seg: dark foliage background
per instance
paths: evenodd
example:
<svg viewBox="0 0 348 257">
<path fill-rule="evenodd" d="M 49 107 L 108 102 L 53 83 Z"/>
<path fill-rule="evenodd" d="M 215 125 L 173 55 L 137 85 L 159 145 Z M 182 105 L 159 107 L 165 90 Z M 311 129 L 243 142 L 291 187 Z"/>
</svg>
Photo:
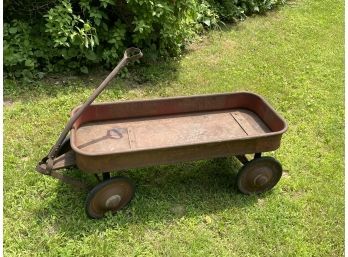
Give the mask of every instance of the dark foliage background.
<svg viewBox="0 0 348 257">
<path fill-rule="evenodd" d="M 7 0 L 4 3 L 4 63 L 5 77 L 18 77 L 30 80 L 43 77 L 46 73 L 70 70 L 88 73 L 88 68 L 98 65 L 102 65 L 108 68 L 114 65 L 126 47 L 137 46 L 143 50 L 147 59 L 154 60 L 160 57 L 167 57 L 179 55 L 187 43 L 206 30 L 219 28 L 226 23 L 237 22 L 254 13 L 263 13 L 285 2 L 285 0 L 116 0 L 38 0 L 34 1 L 24 0 L 11 1 Z"/>
</svg>

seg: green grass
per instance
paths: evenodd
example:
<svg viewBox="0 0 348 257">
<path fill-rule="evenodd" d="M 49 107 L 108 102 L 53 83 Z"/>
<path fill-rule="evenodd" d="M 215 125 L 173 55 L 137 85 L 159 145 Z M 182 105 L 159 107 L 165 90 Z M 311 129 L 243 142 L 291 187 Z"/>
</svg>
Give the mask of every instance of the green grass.
<svg viewBox="0 0 348 257">
<path fill-rule="evenodd" d="M 98 221 L 88 219 L 84 213 L 85 192 L 78 192 L 54 179 L 35 172 L 36 163 L 47 153 L 66 123 L 71 109 L 85 100 L 101 79 L 101 75 L 85 78 L 63 77 L 29 86 L 16 86 L 7 80 L 4 87 L 6 103 L 4 110 L 4 249 L 6 256 L 342 256 L 344 247 L 344 103 L 344 72 L 343 1 L 321 1 L 299 0 L 265 16 L 254 17 L 236 26 L 209 33 L 202 42 L 194 44 L 181 59 L 131 70 L 129 80 L 116 80 L 97 101 L 242 91 L 251 91 L 264 96 L 288 122 L 289 128 L 278 150 L 267 154 L 278 158 L 286 172 L 274 190 L 259 196 L 245 196 L 238 193 L 234 185 L 236 174 L 240 165 L 234 158 L 211 160 L 176 165 L 146 168 L 122 172 L 134 180 L 137 186 L 136 195 L 130 206 L 117 214 Z"/>
</svg>

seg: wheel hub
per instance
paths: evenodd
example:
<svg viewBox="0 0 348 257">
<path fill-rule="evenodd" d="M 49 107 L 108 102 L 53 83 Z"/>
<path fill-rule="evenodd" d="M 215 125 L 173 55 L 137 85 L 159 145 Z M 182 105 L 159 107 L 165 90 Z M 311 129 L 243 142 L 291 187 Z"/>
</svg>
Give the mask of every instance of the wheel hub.
<svg viewBox="0 0 348 257">
<path fill-rule="evenodd" d="M 263 186 L 268 183 L 269 180 L 267 176 L 263 175 L 259 174 L 261 175 L 256 176 L 254 180 L 254 185 L 259 186 Z"/>
<path fill-rule="evenodd" d="M 117 207 L 121 201 L 122 199 L 123 198 L 119 195 L 113 195 L 107 199 L 105 203 L 105 205 L 108 209 L 112 209 L 117 208 Z"/>
</svg>

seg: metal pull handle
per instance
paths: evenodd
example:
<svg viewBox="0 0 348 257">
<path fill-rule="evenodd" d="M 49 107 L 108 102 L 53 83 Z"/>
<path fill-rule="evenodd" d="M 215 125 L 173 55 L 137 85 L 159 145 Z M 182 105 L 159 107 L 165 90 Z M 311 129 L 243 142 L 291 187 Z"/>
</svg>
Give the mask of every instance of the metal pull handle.
<svg viewBox="0 0 348 257">
<path fill-rule="evenodd" d="M 143 54 L 139 48 L 133 47 L 129 47 L 131 48 L 126 49 L 124 53 L 124 58 L 125 58 L 129 61 L 134 61 L 139 59 L 144 56 L 143 55 Z"/>
<path fill-rule="evenodd" d="M 60 136 L 56 143 L 52 148 L 47 156 L 48 160 L 54 159 L 60 148 L 62 143 L 68 134 L 73 125 L 77 119 L 81 116 L 84 111 L 97 97 L 106 87 L 111 80 L 117 75 L 122 68 L 132 61 L 140 59 L 144 55 L 139 48 L 132 47 L 125 50 L 123 58 L 113 70 L 95 90 L 91 96 L 87 100 L 75 113 L 70 119 Z"/>
<path fill-rule="evenodd" d="M 140 59 L 143 55 L 143 54 L 139 48 L 133 47 L 129 47 L 131 48 L 126 49 L 124 53 L 124 55 L 122 59 L 109 75 L 108 75 L 98 88 L 96 89 L 95 94 L 97 90 L 98 91 L 100 92 L 96 95 L 98 96 L 100 93 L 113 78 L 116 74 L 117 75 L 120 70 L 129 63 L 136 60 Z M 92 97 L 94 94 L 91 96 Z"/>
</svg>

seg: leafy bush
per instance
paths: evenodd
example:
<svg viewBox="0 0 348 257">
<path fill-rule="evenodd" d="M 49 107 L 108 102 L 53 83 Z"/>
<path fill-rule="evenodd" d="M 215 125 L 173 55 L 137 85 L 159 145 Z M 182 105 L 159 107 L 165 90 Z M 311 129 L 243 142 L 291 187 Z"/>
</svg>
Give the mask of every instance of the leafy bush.
<svg viewBox="0 0 348 257">
<path fill-rule="evenodd" d="M 9 73 L 17 77 L 22 77 L 30 79 L 34 78 L 34 73 L 37 77 L 42 78 L 44 73 L 42 71 L 52 70 L 53 65 L 51 63 L 56 52 L 56 51 L 50 43 L 50 41 L 43 41 L 38 35 L 41 33 L 37 30 L 37 26 L 31 26 L 25 22 L 17 20 L 14 20 L 10 23 L 4 23 L 4 37 L 3 41 L 4 47 L 4 62 L 5 72 Z"/>
<path fill-rule="evenodd" d="M 254 13 L 258 13 L 262 14 L 270 10 L 276 6 L 282 4 L 284 4 L 286 0 L 210 0 L 213 7 L 220 16 L 221 20 L 229 22 L 234 22 L 238 21 L 243 20 L 249 15 Z"/>
<path fill-rule="evenodd" d="M 72 70 L 88 73 L 88 67 L 98 64 L 102 64 L 108 68 L 114 65 L 127 46 L 137 46 L 144 50 L 146 58 L 153 59 L 179 55 L 186 43 L 205 30 L 218 27 L 223 22 L 236 22 L 253 13 L 262 13 L 285 1 L 283 0 L 118 0 L 52 0 L 48 1 L 38 0 L 34 3 L 28 0 L 21 1 L 5 1 L 4 40 L 4 60 L 5 74 L 18 77 L 25 77 L 31 79 L 37 77 L 41 78 L 45 73 L 53 71 Z"/>
</svg>

